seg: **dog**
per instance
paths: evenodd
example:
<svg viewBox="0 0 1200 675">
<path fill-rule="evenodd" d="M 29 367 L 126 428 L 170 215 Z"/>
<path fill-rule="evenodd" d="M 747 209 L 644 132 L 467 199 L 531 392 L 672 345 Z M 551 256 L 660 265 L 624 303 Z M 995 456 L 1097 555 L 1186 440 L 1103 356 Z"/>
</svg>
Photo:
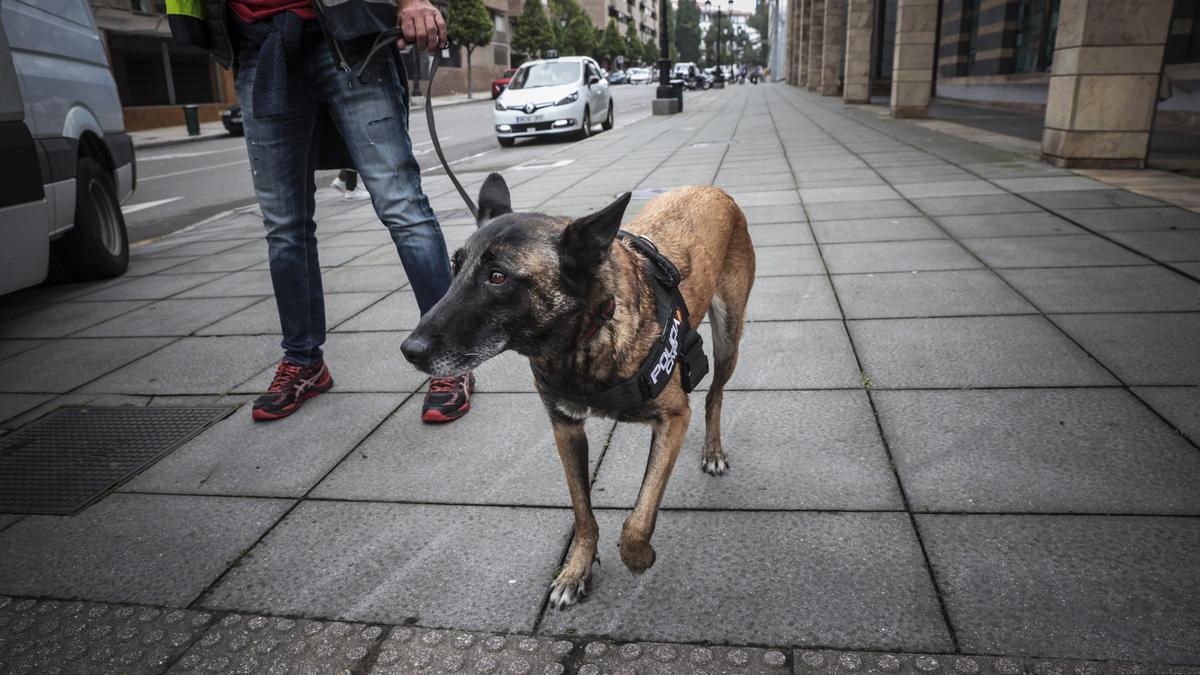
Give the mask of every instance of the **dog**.
<svg viewBox="0 0 1200 675">
<path fill-rule="evenodd" d="M 631 194 L 625 193 L 603 209 L 578 219 L 512 211 L 508 187 L 498 174 L 489 175 L 480 189 L 476 230 L 452 257 L 453 285 L 401 345 L 404 356 L 420 370 L 438 377 L 461 375 L 507 349 L 527 356 L 551 422 L 575 517 L 572 552 L 551 587 L 550 605 L 562 609 L 580 601 L 587 594 L 593 560 L 597 559 L 598 528 L 591 506 L 585 419 L 591 415 L 649 424 L 653 431 L 646 472 L 636 503 L 621 532 L 618 549 L 623 563 L 636 574 L 653 566 L 657 555 L 650 543 L 661 499 L 685 437 L 692 411 L 677 367 L 658 396 L 626 409 L 597 409 L 557 395 L 536 374 L 552 373 L 577 391 L 599 391 L 615 382 L 635 376 L 663 333 L 644 256 L 617 234 Z M 683 187 L 655 197 L 625 229 L 650 241 L 678 270 L 691 328 L 695 330 L 707 313 L 712 326 L 712 378 L 705 402 L 705 438 L 701 461 L 703 471 L 720 477 L 729 465 L 719 430 L 723 391 L 736 366 L 746 307 L 755 272 L 755 255 L 744 214 L 729 195 L 714 187 Z"/>
</svg>

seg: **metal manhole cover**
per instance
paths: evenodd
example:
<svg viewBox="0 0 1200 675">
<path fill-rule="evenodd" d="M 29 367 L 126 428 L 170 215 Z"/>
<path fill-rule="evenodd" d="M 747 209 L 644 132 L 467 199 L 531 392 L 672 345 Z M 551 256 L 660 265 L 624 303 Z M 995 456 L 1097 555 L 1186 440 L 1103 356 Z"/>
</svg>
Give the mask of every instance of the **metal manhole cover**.
<svg viewBox="0 0 1200 675">
<path fill-rule="evenodd" d="M 232 407 L 71 407 L 59 409 L 0 439 L 0 512 L 65 515 L 75 513 L 231 412 Z"/>
</svg>

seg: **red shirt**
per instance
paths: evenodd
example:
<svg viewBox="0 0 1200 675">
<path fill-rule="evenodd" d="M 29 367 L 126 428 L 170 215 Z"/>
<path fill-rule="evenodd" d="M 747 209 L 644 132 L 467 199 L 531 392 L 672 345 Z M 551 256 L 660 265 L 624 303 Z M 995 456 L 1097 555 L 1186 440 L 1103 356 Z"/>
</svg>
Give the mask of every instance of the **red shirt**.
<svg viewBox="0 0 1200 675">
<path fill-rule="evenodd" d="M 312 5 L 312 0 L 228 0 L 229 8 L 243 21 L 249 23 L 265 20 L 282 11 L 292 11 L 305 20 L 313 20 L 317 18 Z"/>
</svg>

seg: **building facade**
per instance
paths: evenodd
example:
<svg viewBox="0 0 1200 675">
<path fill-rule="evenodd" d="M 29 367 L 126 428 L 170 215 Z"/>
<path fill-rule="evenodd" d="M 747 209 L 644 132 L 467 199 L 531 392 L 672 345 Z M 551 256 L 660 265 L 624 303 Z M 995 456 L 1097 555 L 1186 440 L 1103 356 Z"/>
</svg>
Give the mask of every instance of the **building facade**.
<svg viewBox="0 0 1200 675">
<path fill-rule="evenodd" d="M 976 104 L 1044 112 L 1043 157 L 1060 166 L 1125 168 L 1145 166 L 1150 134 L 1156 125 L 1200 129 L 1200 18 L 1195 0 L 787 0 L 786 34 L 778 44 L 786 53 L 786 79 L 793 84 L 855 103 L 866 103 L 874 96 L 887 96 L 893 116 L 925 117 L 932 97 Z"/>
<path fill-rule="evenodd" d="M 107 52 L 124 108 L 126 129 L 139 130 L 184 124 L 182 105 L 196 104 L 202 121 L 217 121 L 221 110 L 237 103 L 232 74 L 219 66 L 202 49 L 178 46 L 172 42 L 165 12 L 165 0 L 89 0 Z M 475 93 L 486 94 L 494 77 L 510 67 L 509 20 L 510 0 L 484 0 L 495 26 L 491 44 L 476 49 L 472 56 L 471 88 Z M 465 93 L 467 84 L 465 49 L 456 49 L 441 58 L 434 95 Z M 405 63 L 414 78 L 417 74 L 414 58 Z M 428 74 L 425 67 L 420 75 Z"/>
<path fill-rule="evenodd" d="M 645 41 L 652 38 L 657 39 L 658 0 L 579 0 L 580 6 L 596 28 L 604 30 L 610 17 L 614 19 L 622 35 L 627 35 L 630 30 L 638 31 L 639 40 Z"/>
</svg>

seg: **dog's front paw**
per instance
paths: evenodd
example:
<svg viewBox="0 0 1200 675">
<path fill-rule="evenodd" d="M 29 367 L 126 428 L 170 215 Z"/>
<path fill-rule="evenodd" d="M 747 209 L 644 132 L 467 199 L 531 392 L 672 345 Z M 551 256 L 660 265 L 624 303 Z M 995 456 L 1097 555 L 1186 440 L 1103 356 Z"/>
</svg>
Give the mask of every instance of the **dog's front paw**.
<svg viewBox="0 0 1200 675">
<path fill-rule="evenodd" d="M 654 548 L 648 543 L 634 543 L 623 540 L 619 545 L 621 558 L 627 568 L 636 574 L 643 573 L 656 562 L 656 554 Z"/>
<path fill-rule="evenodd" d="M 551 584 L 551 592 L 549 603 L 551 607 L 561 610 L 581 602 L 587 593 L 590 574 L 580 575 L 567 574 L 564 570 Z"/>
<path fill-rule="evenodd" d="M 702 468 L 704 472 L 714 476 L 721 476 L 728 470 L 729 466 L 728 459 L 723 447 L 718 444 L 714 447 L 706 445 L 702 457 Z"/>
</svg>

